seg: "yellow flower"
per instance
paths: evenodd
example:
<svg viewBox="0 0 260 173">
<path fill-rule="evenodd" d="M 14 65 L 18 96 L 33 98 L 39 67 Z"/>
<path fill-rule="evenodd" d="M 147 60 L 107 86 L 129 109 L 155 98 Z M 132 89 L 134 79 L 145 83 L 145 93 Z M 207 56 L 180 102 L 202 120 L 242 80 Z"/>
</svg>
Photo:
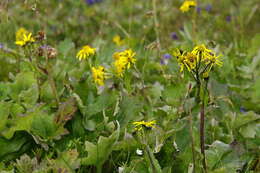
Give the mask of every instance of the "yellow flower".
<svg viewBox="0 0 260 173">
<path fill-rule="evenodd" d="M 29 32 L 24 28 L 19 28 L 16 33 L 16 41 L 23 40 L 24 36 L 25 33 L 27 35 Z"/>
<path fill-rule="evenodd" d="M 206 64 L 210 64 L 210 67 L 208 71 L 212 70 L 211 69 L 215 64 L 221 67 L 223 63 L 220 59 L 220 56 L 216 56 L 216 55 L 212 53 L 213 54 L 210 54 L 207 58 Z"/>
<path fill-rule="evenodd" d="M 202 76 L 205 80 L 206 79 L 209 77 L 209 71 L 205 72 L 202 74 Z"/>
<path fill-rule="evenodd" d="M 185 12 L 190 11 L 188 10 L 192 7 L 195 7 L 197 4 L 195 1 L 191 0 L 185 0 L 183 4 L 181 5 L 180 10 L 183 12 Z"/>
<path fill-rule="evenodd" d="M 191 52 L 188 52 L 184 57 L 183 62 L 186 67 L 188 70 L 189 71 L 190 71 L 196 68 L 197 63 L 197 59 L 198 59 L 196 55 Z"/>
<path fill-rule="evenodd" d="M 135 130 L 138 131 L 142 130 L 144 127 L 148 129 L 154 128 L 156 124 L 156 121 L 154 120 L 152 121 L 147 121 L 149 122 L 141 121 L 137 121 L 132 123 L 134 126 L 135 124 Z"/>
<path fill-rule="evenodd" d="M 97 85 L 102 86 L 104 85 L 104 81 L 106 77 L 105 76 L 105 68 L 102 66 L 98 66 L 97 68 L 93 67 L 92 68 L 92 76 L 94 80 L 94 81 Z"/>
<path fill-rule="evenodd" d="M 122 53 L 120 52 L 115 52 L 113 55 L 114 60 L 119 60 L 122 55 Z"/>
<path fill-rule="evenodd" d="M 172 55 L 176 57 L 177 59 L 178 64 L 180 67 L 180 72 L 182 72 L 183 71 L 185 66 L 186 66 L 185 63 L 186 58 L 185 53 L 187 52 L 183 52 L 178 49 L 175 49 L 172 53 Z"/>
<path fill-rule="evenodd" d="M 214 52 L 213 54 L 213 51 L 209 49 L 208 50 L 204 44 L 196 46 L 193 50 L 192 53 L 196 54 L 196 55 L 202 59 L 200 60 L 206 64 L 210 64 L 210 70 L 212 66 L 216 64 L 216 65 L 221 66 L 222 66 L 222 62 L 220 60 L 220 56 L 216 56 Z"/>
<path fill-rule="evenodd" d="M 125 57 L 121 57 L 121 58 L 115 61 L 114 64 L 116 72 L 118 77 L 123 77 L 123 74 L 125 70 L 127 62 L 127 59 Z"/>
<path fill-rule="evenodd" d="M 123 41 L 119 35 L 115 35 L 113 38 L 113 42 L 118 46 L 120 46 L 124 44 L 124 39 Z"/>
<path fill-rule="evenodd" d="M 214 65 L 222 66 L 222 61 L 220 60 L 220 56 L 216 56 L 216 55 L 213 51 L 209 49 L 203 44 L 195 47 L 194 48 L 191 52 L 184 52 L 178 49 L 175 49 L 172 53 L 173 56 L 177 57 L 177 61 L 179 66 L 180 66 L 181 73 L 186 66 L 186 69 L 194 75 L 196 75 L 195 79 L 196 78 L 198 77 L 197 75 L 201 76 L 204 78 L 208 78 L 209 74 L 209 73 Z"/>
<path fill-rule="evenodd" d="M 117 52 L 113 54 L 113 58 L 115 59 L 114 65 L 116 70 L 117 75 L 120 77 L 122 77 L 124 72 L 127 67 L 128 70 L 131 66 L 133 64 L 137 61 L 136 60 L 134 57 L 136 53 L 131 50 L 132 49 L 128 49 L 126 50 L 121 52 Z"/>
<path fill-rule="evenodd" d="M 212 50 L 205 48 L 207 47 L 203 44 L 201 45 L 199 45 L 195 47 L 192 51 L 193 54 L 197 55 L 197 59 L 198 57 L 197 61 L 205 61 L 206 59 L 206 57 L 210 56 L 212 54 Z M 201 58 L 201 60 L 198 59 Z"/>
<path fill-rule="evenodd" d="M 127 68 L 129 69 L 131 65 L 131 64 L 135 64 L 136 60 L 134 57 L 136 53 L 131 50 L 132 49 L 128 49 L 123 52 L 124 53 L 123 57 L 124 55 L 127 59 Z"/>
<path fill-rule="evenodd" d="M 86 45 L 77 53 L 76 57 L 80 60 L 88 58 L 90 55 L 94 55 L 95 53 L 95 48 L 93 48 L 87 45 Z"/>
<path fill-rule="evenodd" d="M 25 46 L 26 44 L 35 42 L 35 40 L 32 35 L 33 34 L 29 32 L 23 28 L 20 28 L 16 33 L 16 40 L 15 44 L 21 46 Z"/>
</svg>

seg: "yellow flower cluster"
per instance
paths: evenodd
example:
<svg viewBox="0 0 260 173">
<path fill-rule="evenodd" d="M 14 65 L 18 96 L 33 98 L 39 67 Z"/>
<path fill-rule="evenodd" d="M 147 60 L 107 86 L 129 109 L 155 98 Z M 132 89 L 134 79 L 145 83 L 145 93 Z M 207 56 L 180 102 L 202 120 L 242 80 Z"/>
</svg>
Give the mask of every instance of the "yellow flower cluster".
<svg viewBox="0 0 260 173">
<path fill-rule="evenodd" d="M 193 0 L 185 0 L 183 4 L 181 5 L 180 9 L 182 12 L 186 12 L 190 10 L 189 9 L 192 7 L 194 7 L 198 4 Z"/>
<path fill-rule="evenodd" d="M 178 49 L 177 49 L 173 52 L 173 56 L 177 57 L 177 60 L 180 67 L 180 71 L 184 71 L 183 70 L 185 66 L 188 71 L 191 71 L 195 73 L 197 72 L 197 73 L 201 72 L 204 73 L 209 72 L 214 65 L 222 66 L 222 62 L 220 61 L 219 56 L 216 56 L 214 52 L 212 50 L 205 48 L 207 47 L 203 44 L 198 46 L 197 46 L 190 52 L 183 52 Z"/>
<path fill-rule="evenodd" d="M 113 38 L 113 42 L 118 46 L 122 46 L 124 43 L 124 39 L 123 41 L 119 35 L 115 35 Z"/>
<path fill-rule="evenodd" d="M 20 46 L 24 46 L 28 44 L 28 43 L 32 43 L 36 41 L 35 40 L 32 35 L 32 33 L 28 32 L 26 29 L 22 28 L 20 28 L 16 33 L 16 40 L 15 44 Z"/>
<path fill-rule="evenodd" d="M 130 68 L 132 64 L 133 64 L 136 62 L 135 55 L 136 54 L 133 50 L 129 49 L 123 51 L 114 53 L 113 56 L 113 57 L 115 61 L 113 63 L 113 67 L 115 70 L 116 76 L 121 77 L 122 77 L 125 70 Z M 104 85 L 104 82 L 107 77 L 108 77 L 106 72 L 105 74 L 105 68 L 102 66 L 95 67 L 91 67 L 91 62 L 90 65 L 92 73 L 92 76 L 95 83 L 100 86 Z M 95 48 L 89 47 L 91 46 L 86 45 L 77 53 L 76 57 L 80 60 L 88 58 L 90 56 L 95 54 Z"/>
<path fill-rule="evenodd" d="M 90 56 L 95 54 L 95 48 L 93 48 L 87 45 L 86 45 L 77 53 L 76 57 L 80 60 L 82 60 L 83 58 L 83 60 L 89 57 Z"/>
<path fill-rule="evenodd" d="M 120 52 L 118 52 L 114 53 L 113 57 L 115 61 L 114 64 L 115 69 L 118 76 L 118 77 L 122 77 L 125 70 L 125 69 L 129 69 L 133 63 L 134 64 L 136 61 L 136 59 L 134 57 L 136 53 L 131 50 L 132 49 L 127 49 L 127 50 Z"/>
<path fill-rule="evenodd" d="M 147 122 L 143 121 L 139 121 L 133 122 L 133 125 L 135 125 L 135 130 L 138 131 L 142 130 L 144 128 L 151 129 L 149 128 L 154 128 L 156 124 L 156 122 L 154 119 L 153 121 L 149 121 Z"/>
<path fill-rule="evenodd" d="M 91 71 L 92 69 L 92 76 L 94 80 L 94 81 L 97 85 L 102 86 L 104 85 L 104 81 L 106 77 L 105 76 L 105 68 L 102 66 L 98 66 L 97 68 L 93 67 L 92 67 Z"/>
</svg>

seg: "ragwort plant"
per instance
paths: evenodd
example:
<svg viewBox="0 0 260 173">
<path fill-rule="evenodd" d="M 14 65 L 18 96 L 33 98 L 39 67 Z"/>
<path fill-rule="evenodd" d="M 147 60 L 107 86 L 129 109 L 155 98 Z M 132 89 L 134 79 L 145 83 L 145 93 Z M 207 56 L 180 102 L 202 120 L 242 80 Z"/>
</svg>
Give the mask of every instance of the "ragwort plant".
<svg viewBox="0 0 260 173">
<path fill-rule="evenodd" d="M 218 66 L 222 66 L 222 62 L 218 56 L 211 50 L 207 48 L 204 44 L 194 47 L 192 51 L 185 51 L 178 49 L 174 50 L 172 54 L 177 58 L 177 61 L 180 67 L 180 71 L 183 72 L 185 68 L 196 83 L 196 99 L 197 103 L 201 105 L 200 108 L 200 147 L 202 156 L 202 163 L 204 171 L 207 172 L 206 160 L 205 151 L 205 137 L 204 133 L 205 115 L 205 106 L 207 106 L 208 102 L 207 96 L 208 90 L 208 84 L 209 74 L 213 67 L 217 65 Z"/>
</svg>

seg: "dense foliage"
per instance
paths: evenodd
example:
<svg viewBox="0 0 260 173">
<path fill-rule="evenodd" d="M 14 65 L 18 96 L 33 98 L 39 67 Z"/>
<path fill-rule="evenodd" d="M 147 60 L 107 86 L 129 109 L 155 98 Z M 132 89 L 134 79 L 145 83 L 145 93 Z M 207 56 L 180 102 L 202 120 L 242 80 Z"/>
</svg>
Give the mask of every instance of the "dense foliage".
<svg viewBox="0 0 260 173">
<path fill-rule="evenodd" d="M 54 172 L 107 173 L 111 172 L 128 173 L 184 173 L 206 172 L 213 173 L 252 173 L 260 171 L 260 32 L 260 8 L 258 0 L 220 0 L 216 1 L 204 0 L 196 1 L 166 0 L 43 0 L 0 0 L 0 7 L 0 173 L 16 172 L 27 173 Z"/>
</svg>

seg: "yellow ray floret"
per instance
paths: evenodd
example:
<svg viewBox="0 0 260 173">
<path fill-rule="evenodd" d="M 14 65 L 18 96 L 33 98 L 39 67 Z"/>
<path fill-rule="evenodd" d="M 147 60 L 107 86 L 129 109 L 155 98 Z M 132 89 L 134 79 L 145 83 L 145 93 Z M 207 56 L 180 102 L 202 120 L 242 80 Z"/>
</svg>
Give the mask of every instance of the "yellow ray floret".
<svg viewBox="0 0 260 173">
<path fill-rule="evenodd" d="M 87 45 L 86 45 L 77 53 L 76 57 L 80 60 L 82 60 L 83 58 L 83 60 L 89 57 L 90 56 L 95 54 L 95 48 L 93 48 Z"/>
<path fill-rule="evenodd" d="M 28 44 L 28 43 L 32 43 L 36 41 L 35 40 L 32 35 L 33 34 L 29 32 L 23 28 L 20 28 L 16 33 L 16 40 L 15 44 L 20 46 L 24 46 Z"/>
<path fill-rule="evenodd" d="M 102 66 L 98 66 L 97 68 L 93 67 L 92 67 L 91 71 L 92 69 L 92 76 L 94 81 L 97 85 L 102 86 L 104 85 L 104 81 L 106 77 L 105 76 L 105 68 Z"/>
<path fill-rule="evenodd" d="M 186 12 L 190 10 L 191 7 L 195 7 L 197 4 L 195 1 L 191 0 L 185 0 L 183 4 L 181 5 L 180 9 L 182 12 Z"/>
<path fill-rule="evenodd" d="M 125 69 L 129 69 L 133 63 L 134 65 L 136 61 L 136 57 L 135 59 L 134 57 L 136 53 L 130 49 L 128 49 L 126 50 L 121 52 L 117 52 L 113 54 L 113 57 L 115 60 L 114 64 L 117 75 L 117 76 L 122 77 L 125 70 Z"/>
<path fill-rule="evenodd" d="M 115 35 L 113 38 L 113 42 L 118 46 L 122 46 L 124 43 L 124 39 L 123 41 L 119 35 Z"/>
<path fill-rule="evenodd" d="M 146 121 L 148 122 L 142 121 L 137 121 L 133 122 L 134 127 L 135 125 L 135 130 L 138 131 L 142 130 L 144 128 L 149 128 L 147 129 L 154 128 L 156 124 L 156 121 L 154 120 L 152 121 Z"/>
</svg>

